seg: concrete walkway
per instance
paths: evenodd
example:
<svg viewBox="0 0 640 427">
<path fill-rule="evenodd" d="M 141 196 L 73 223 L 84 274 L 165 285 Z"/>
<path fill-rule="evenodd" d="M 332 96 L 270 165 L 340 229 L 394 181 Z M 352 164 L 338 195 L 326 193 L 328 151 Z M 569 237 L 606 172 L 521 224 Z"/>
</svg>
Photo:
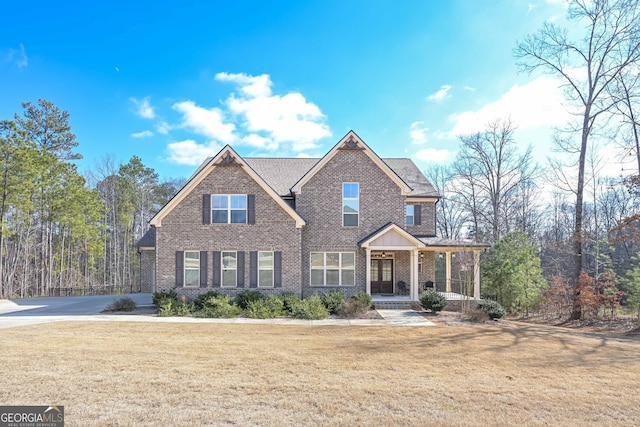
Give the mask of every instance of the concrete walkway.
<svg viewBox="0 0 640 427">
<path fill-rule="evenodd" d="M 207 319 L 188 317 L 158 317 L 154 315 L 142 314 L 101 313 L 109 304 L 118 299 L 126 296 L 132 298 L 139 307 L 151 306 L 151 294 L 131 294 L 123 295 L 37 298 L 17 300 L 0 300 L 0 329 L 29 325 L 62 321 L 97 321 L 130 322 L 198 323 L 266 324 L 293 325 L 311 325 L 390 326 L 436 326 L 424 314 L 413 310 L 377 310 L 382 319 L 339 319 L 307 320 L 286 318 L 266 319 L 233 318 L 229 319 Z"/>
</svg>

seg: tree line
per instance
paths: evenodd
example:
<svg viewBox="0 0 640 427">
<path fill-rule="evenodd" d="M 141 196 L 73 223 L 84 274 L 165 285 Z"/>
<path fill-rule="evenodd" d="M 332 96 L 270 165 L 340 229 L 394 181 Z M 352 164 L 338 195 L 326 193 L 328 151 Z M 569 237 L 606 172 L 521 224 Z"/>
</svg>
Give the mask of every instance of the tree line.
<svg viewBox="0 0 640 427">
<path fill-rule="evenodd" d="M 441 236 L 452 238 L 464 236 L 493 245 L 483 264 L 483 292 L 493 295 L 510 310 L 527 312 L 543 303 L 556 315 L 576 319 L 597 313 L 603 307 L 614 308 L 622 304 L 638 307 L 640 295 L 640 141 L 640 7 L 637 2 L 625 0 L 574 0 L 568 5 L 568 29 L 549 21 L 536 33 L 517 43 L 514 53 L 522 72 L 545 73 L 558 78 L 562 85 L 567 108 L 574 119 L 555 130 L 553 143 L 558 156 L 549 158 L 547 165 L 536 164 L 531 157 L 531 148 L 522 149 L 513 136 L 517 126 L 509 117 L 498 117 L 481 132 L 460 137 L 460 150 L 452 167 L 434 167 L 426 173 L 444 197 L 437 206 L 437 222 Z M 602 161 L 596 153 L 603 148 L 632 160 L 632 170 L 615 178 L 604 174 Z"/>
<path fill-rule="evenodd" d="M 106 158 L 85 176 L 78 172 L 75 162 L 83 156 L 76 151 L 78 143 L 69 123 L 69 114 L 48 101 L 40 99 L 37 104 L 24 102 L 22 115 L 16 113 L 13 120 L 0 120 L 0 298 L 136 291 L 139 286 L 139 262 L 134 243 L 146 232 L 148 219 L 177 191 L 180 181 L 161 181 L 153 169 L 144 166 L 137 156 L 132 157 L 128 163 L 116 166 L 112 160 Z"/>
</svg>

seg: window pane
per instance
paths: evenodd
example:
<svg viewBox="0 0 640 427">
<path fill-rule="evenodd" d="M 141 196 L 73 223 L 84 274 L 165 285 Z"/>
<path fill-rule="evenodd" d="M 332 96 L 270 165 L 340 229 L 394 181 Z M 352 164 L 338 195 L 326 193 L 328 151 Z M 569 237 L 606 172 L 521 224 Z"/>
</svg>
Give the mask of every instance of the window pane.
<svg viewBox="0 0 640 427">
<path fill-rule="evenodd" d="M 357 183 L 343 183 L 343 198 L 358 198 L 358 190 L 359 184 Z"/>
<path fill-rule="evenodd" d="M 343 213 L 358 213 L 359 211 L 359 201 L 357 200 L 344 200 L 343 207 Z"/>
<path fill-rule="evenodd" d="M 412 205 L 406 205 L 406 215 L 409 216 L 413 216 L 414 214 L 414 206 Z"/>
<path fill-rule="evenodd" d="M 217 208 L 226 209 L 228 206 L 228 196 L 226 195 L 213 195 L 212 198 L 212 208 Z"/>
<path fill-rule="evenodd" d="M 343 215 L 344 219 L 344 226 L 352 226 L 357 227 L 358 225 L 358 214 L 345 214 Z"/>
<path fill-rule="evenodd" d="M 322 253 L 311 253 L 311 267 L 314 268 L 324 268 L 324 254 Z"/>
<path fill-rule="evenodd" d="M 236 252 L 223 252 L 222 255 L 222 265 L 223 269 L 227 269 L 230 268 L 235 269 L 236 267 Z"/>
<path fill-rule="evenodd" d="M 311 285 L 324 285 L 324 270 L 311 270 Z"/>
<path fill-rule="evenodd" d="M 406 224 L 408 225 L 412 225 L 414 224 L 414 220 L 413 216 L 407 216 L 406 219 Z"/>
<path fill-rule="evenodd" d="M 329 267 L 333 267 L 338 268 L 339 266 L 340 253 L 326 253 L 326 266 Z"/>
<path fill-rule="evenodd" d="M 227 215 L 228 211 L 226 210 L 213 210 L 213 223 L 228 223 Z"/>
<path fill-rule="evenodd" d="M 236 270 L 227 270 L 222 272 L 222 286 L 229 287 L 234 287 L 237 285 L 236 280 Z"/>
<path fill-rule="evenodd" d="M 259 268 L 262 269 L 273 269 L 273 252 L 259 252 L 258 255 L 258 260 Z"/>
<path fill-rule="evenodd" d="M 199 252 L 193 251 L 188 251 L 184 253 L 184 259 L 185 263 L 184 264 L 185 268 L 199 268 Z"/>
<path fill-rule="evenodd" d="M 269 287 L 273 286 L 273 270 L 260 270 L 259 273 L 259 281 L 258 285 L 261 287 Z"/>
<path fill-rule="evenodd" d="M 199 269 L 188 269 L 186 270 L 185 271 L 185 286 L 192 286 L 196 287 L 199 286 L 199 282 L 200 274 Z"/>
<path fill-rule="evenodd" d="M 246 223 L 246 211 L 244 210 L 232 210 L 231 213 L 231 223 Z"/>
<path fill-rule="evenodd" d="M 339 285 L 339 279 L 340 275 L 339 274 L 340 270 L 327 270 L 326 275 L 327 281 L 326 285 Z"/>
<path fill-rule="evenodd" d="M 342 285 L 354 285 L 355 283 L 355 277 L 354 270 L 342 270 Z"/>
<path fill-rule="evenodd" d="M 231 197 L 230 195 L 231 201 L 231 208 L 234 209 L 246 209 L 246 195 L 232 195 Z"/>
<path fill-rule="evenodd" d="M 354 262 L 355 254 L 351 253 L 342 253 L 342 268 L 354 268 Z"/>
</svg>

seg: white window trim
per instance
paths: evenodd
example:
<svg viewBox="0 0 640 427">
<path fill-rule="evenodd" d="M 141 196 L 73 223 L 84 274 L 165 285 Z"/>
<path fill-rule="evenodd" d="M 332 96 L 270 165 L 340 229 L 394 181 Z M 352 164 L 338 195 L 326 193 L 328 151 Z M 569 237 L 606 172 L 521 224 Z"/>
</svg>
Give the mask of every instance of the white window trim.
<svg viewBox="0 0 640 427">
<path fill-rule="evenodd" d="M 275 282 L 275 251 L 258 251 L 257 256 L 257 264 L 258 262 L 257 271 L 257 288 L 274 288 Z M 272 263 L 270 269 L 260 269 L 260 253 L 270 253 L 272 256 Z M 260 279 L 261 275 L 260 274 L 261 271 L 268 271 L 271 270 L 271 285 L 260 285 Z"/>
<path fill-rule="evenodd" d="M 200 251 L 190 250 L 185 250 L 183 254 L 183 286 L 187 288 L 198 288 L 200 280 L 200 261 L 201 263 L 200 255 Z M 197 253 L 198 257 L 198 268 L 187 268 L 187 253 Z M 198 272 L 198 281 L 196 285 L 187 285 L 187 270 L 195 271 L 196 269 Z"/>
<path fill-rule="evenodd" d="M 247 224 L 248 220 L 248 198 L 247 194 L 211 194 L 211 224 Z M 235 209 L 231 207 L 231 196 L 245 196 L 245 209 Z M 240 211 L 244 210 L 245 214 L 245 222 L 241 223 L 235 223 L 231 222 L 231 211 Z M 218 197 L 223 196 L 227 197 L 227 209 L 214 208 L 213 200 L 214 196 Z M 214 223 L 214 211 L 227 211 L 227 223 Z"/>
<path fill-rule="evenodd" d="M 221 288 L 229 288 L 229 289 L 237 287 L 238 277 L 237 278 L 238 272 L 238 266 L 237 264 L 238 260 L 237 255 L 237 251 L 221 251 L 220 257 L 220 284 Z M 232 269 L 227 268 L 226 270 L 224 267 L 224 253 L 235 253 L 236 267 Z M 224 271 L 235 271 L 235 279 L 233 285 L 224 285 Z"/>
<path fill-rule="evenodd" d="M 317 252 L 311 252 L 309 256 L 309 285 L 313 287 L 351 287 L 355 286 L 357 282 L 356 277 L 356 269 L 357 261 L 355 252 L 334 252 L 336 251 L 321 252 L 315 251 Z M 339 264 L 338 268 L 339 274 L 339 284 L 335 285 L 328 285 L 326 277 L 327 273 L 326 256 L 329 253 L 339 253 Z M 352 270 L 354 274 L 354 280 L 353 284 L 346 285 L 342 284 L 342 270 Z M 342 254 L 352 254 L 354 259 L 354 267 L 344 268 L 342 267 Z M 323 284 L 312 284 L 312 270 L 323 270 Z M 322 269 L 318 268 L 314 268 L 312 265 L 312 254 L 323 254 L 323 265 Z"/>
<path fill-rule="evenodd" d="M 352 228 L 359 227 L 360 209 L 360 184 L 357 182 L 342 182 L 342 202 L 341 206 L 342 216 L 342 226 L 345 227 Z M 344 184 L 356 184 L 358 187 L 358 194 L 356 198 L 349 198 L 345 197 L 344 192 Z M 345 200 L 358 200 L 358 210 L 357 214 L 350 213 L 346 213 L 344 210 Z M 344 222 L 345 215 L 357 215 L 357 225 L 354 226 L 350 225 L 345 225 Z"/>
</svg>

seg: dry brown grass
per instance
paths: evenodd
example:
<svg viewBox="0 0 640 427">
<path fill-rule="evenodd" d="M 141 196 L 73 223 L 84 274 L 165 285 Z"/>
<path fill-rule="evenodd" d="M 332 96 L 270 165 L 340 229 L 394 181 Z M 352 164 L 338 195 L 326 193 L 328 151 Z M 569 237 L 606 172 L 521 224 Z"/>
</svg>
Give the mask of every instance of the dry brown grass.
<svg viewBox="0 0 640 427">
<path fill-rule="evenodd" d="M 67 426 L 250 425 L 296 426 L 303 425 L 640 425 L 637 388 L 640 381 L 640 347 L 638 341 L 540 326 L 509 323 L 477 326 L 387 327 L 88 322 L 68 322 L 0 330 L 1 385 L 0 404 L 64 404 Z"/>
</svg>

